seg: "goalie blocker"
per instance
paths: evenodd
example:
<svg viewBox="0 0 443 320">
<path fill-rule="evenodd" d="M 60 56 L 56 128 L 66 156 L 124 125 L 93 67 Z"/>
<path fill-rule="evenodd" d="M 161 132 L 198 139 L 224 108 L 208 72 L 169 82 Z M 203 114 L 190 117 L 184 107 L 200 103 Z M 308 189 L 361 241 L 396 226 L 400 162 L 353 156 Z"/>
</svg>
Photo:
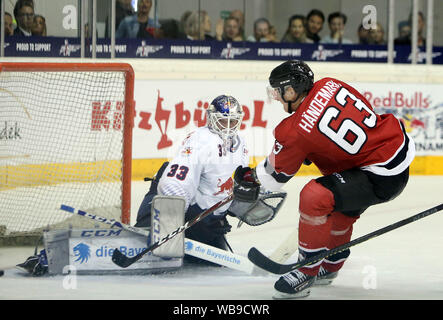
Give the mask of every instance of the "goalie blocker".
<svg viewBox="0 0 443 320">
<path fill-rule="evenodd" d="M 239 166 L 236 170 L 234 176 L 234 199 L 228 210 L 229 214 L 236 217 L 243 222 L 251 226 L 257 226 L 273 220 L 283 204 L 288 193 L 282 191 L 278 192 L 260 192 L 260 183 L 257 178 L 255 170 L 248 167 L 243 167 Z"/>
</svg>

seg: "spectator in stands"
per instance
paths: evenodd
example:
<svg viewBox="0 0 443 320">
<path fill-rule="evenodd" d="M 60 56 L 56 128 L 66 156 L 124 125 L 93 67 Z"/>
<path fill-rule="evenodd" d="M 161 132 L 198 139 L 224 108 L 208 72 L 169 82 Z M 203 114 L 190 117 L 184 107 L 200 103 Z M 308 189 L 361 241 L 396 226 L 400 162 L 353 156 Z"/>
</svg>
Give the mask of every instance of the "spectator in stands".
<svg viewBox="0 0 443 320">
<path fill-rule="evenodd" d="M 17 0 L 17 2 L 25 2 L 34 9 L 35 9 L 35 7 L 34 0 Z"/>
<path fill-rule="evenodd" d="M 137 5 L 137 13 L 131 16 L 126 17 L 120 24 L 116 32 L 116 38 L 153 38 L 154 36 L 155 28 L 159 27 L 158 23 L 155 22 L 149 15 L 152 5 L 152 0 L 138 0 Z"/>
<path fill-rule="evenodd" d="M 162 19 L 164 20 L 159 20 L 159 28 L 155 29 L 154 37 L 157 39 L 176 39 L 180 38 L 179 25 L 178 21 L 174 19 Z"/>
<path fill-rule="evenodd" d="M 301 15 L 294 15 L 290 17 L 287 30 L 280 42 L 299 43 L 313 43 L 313 40 L 307 38 L 305 26 L 306 24 L 306 18 Z"/>
<path fill-rule="evenodd" d="M 307 38 L 312 39 L 314 43 L 318 43 L 321 39 L 320 35 L 319 34 L 323 27 L 325 19 L 323 12 L 317 9 L 313 9 L 308 13 L 307 17 L 306 30 L 306 34 Z"/>
<path fill-rule="evenodd" d="M 193 11 L 188 17 L 185 22 L 184 31 L 188 40 L 205 40 L 205 34 L 209 28 L 209 32 L 211 28 L 209 17 L 206 11 Z"/>
<path fill-rule="evenodd" d="M 400 21 L 398 24 L 398 30 L 399 34 L 398 38 L 408 37 L 411 33 L 411 27 L 409 21 Z"/>
<path fill-rule="evenodd" d="M 116 17 L 115 18 L 115 24 L 116 30 L 125 17 L 130 16 L 134 15 L 135 11 L 133 7 L 132 2 L 131 0 L 117 0 L 116 3 L 116 9 L 115 13 Z"/>
<path fill-rule="evenodd" d="M 359 44 L 368 44 L 369 36 L 369 30 L 362 25 L 364 24 L 360 24 L 359 28 L 357 33 L 359 41 Z"/>
<path fill-rule="evenodd" d="M 40 15 L 35 15 L 33 25 L 31 30 L 33 36 L 47 36 L 47 31 L 46 22 L 44 17 Z"/>
<path fill-rule="evenodd" d="M 189 11 L 185 11 L 181 16 L 179 22 L 179 33 L 181 34 L 181 38 L 186 38 L 186 35 L 184 30 L 185 28 L 185 24 L 186 20 L 192 12 L 193 11 L 187 10 Z"/>
<path fill-rule="evenodd" d="M 270 28 L 270 37 L 272 40 L 272 42 L 279 42 L 277 38 L 277 31 L 274 25 L 271 25 Z"/>
<path fill-rule="evenodd" d="M 239 24 L 239 32 L 243 40 L 245 39 L 245 27 L 244 29 L 245 22 L 245 18 L 244 13 L 240 10 L 237 9 L 232 11 L 231 12 L 229 16 L 231 18 L 236 18 Z"/>
<path fill-rule="evenodd" d="M 33 1 L 20 0 L 16 2 L 14 9 L 14 15 L 17 22 L 17 27 L 14 31 L 14 35 L 21 36 L 32 36 L 32 27 L 34 19 L 34 14 Z"/>
<path fill-rule="evenodd" d="M 116 0 L 116 6 L 115 10 L 116 14 L 115 19 L 115 30 L 117 30 L 120 24 L 126 16 L 131 16 L 135 14 L 135 11 L 132 5 L 132 1 L 130 0 Z M 110 37 L 109 22 L 110 18 L 108 15 L 106 23 L 106 32 L 105 30 L 106 37 Z"/>
<path fill-rule="evenodd" d="M 225 20 L 223 19 L 219 19 L 216 24 L 215 31 L 215 36 L 216 40 L 221 41 L 223 36 Z"/>
<path fill-rule="evenodd" d="M 332 44 L 352 44 L 352 41 L 350 39 L 344 38 L 345 27 L 347 20 L 347 16 L 340 12 L 332 12 L 328 17 L 328 23 L 330 31 L 330 34 L 320 41 L 321 43 Z"/>
<path fill-rule="evenodd" d="M 215 40 L 215 37 L 211 35 L 212 25 L 212 23 L 209 15 L 205 10 L 201 11 L 203 15 L 203 20 L 204 38 L 206 40 Z"/>
<path fill-rule="evenodd" d="M 368 42 L 370 44 L 381 45 L 385 45 L 386 43 L 384 36 L 384 30 L 381 24 L 377 22 L 375 28 L 371 28 L 369 31 Z"/>
<path fill-rule="evenodd" d="M 240 32 L 240 27 L 239 23 L 237 19 L 232 17 L 228 17 L 228 18 L 224 20 L 223 27 L 222 31 L 219 23 L 216 29 L 216 39 L 219 41 L 243 41 L 244 39 Z"/>
<path fill-rule="evenodd" d="M 426 45 L 426 41 L 423 35 L 425 24 L 424 16 L 422 12 L 418 12 L 418 31 L 417 29 L 418 37 L 417 42 L 418 46 L 424 46 Z M 411 31 L 408 35 L 401 37 L 399 37 L 394 40 L 394 44 L 397 45 L 411 45 L 412 39 L 412 29 L 411 27 Z M 410 15 L 408 21 L 410 26 L 412 26 L 412 15 Z"/>
<path fill-rule="evenodd" d="M 258 18 L 254 23 L 254 35 L 250 35 L 247 39 L 247 41 L 254 42 L 277 42 L 275 36 L 275 34 L 271 34 L 271 25 L 269 21 L 265 18 Z"/>
<path fill-rule="evenodd" d="M 5 12 L 4 17 L 5 21 L 4 19 L 5 33 L 5 37 L 10 36 L 12 36 L 14 32 L 13 19 L 11 14 L 7 12 Z"/>
</svg>

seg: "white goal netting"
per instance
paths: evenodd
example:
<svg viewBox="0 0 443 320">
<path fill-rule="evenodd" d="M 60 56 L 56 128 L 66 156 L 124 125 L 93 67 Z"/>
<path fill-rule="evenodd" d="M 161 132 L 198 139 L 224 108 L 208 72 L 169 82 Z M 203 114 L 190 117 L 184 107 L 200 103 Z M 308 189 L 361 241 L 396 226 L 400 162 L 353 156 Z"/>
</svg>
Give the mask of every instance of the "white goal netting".
<svg viewBox="0 0 443 320">
<path fill-rule="evenodd" d="M 130 143 L 124 131 L 127 82 L 124 71 L 114 71 L 69 69 L 69 64 L 62 70 L 46 70 L 43 64 L 43 71 L 15 71 L 12 67 L 6 68 L 0 72 L 0 225 L 6 235 L 15 232 L 31 232 L 40 230 L 48 227 L 85 225 L 81 219 L 72 219 L 72 214 L 61 211 L 60 206 L 64 204 L 93 213 L 120 220 L 122 216 L 122 198 L 126 196 L 122 181 L 124 174 L 130 174 L 122 170 L 125 155 L 128 160 L 128 148 L 123 147 L 125 143 Z"/>
</svg>

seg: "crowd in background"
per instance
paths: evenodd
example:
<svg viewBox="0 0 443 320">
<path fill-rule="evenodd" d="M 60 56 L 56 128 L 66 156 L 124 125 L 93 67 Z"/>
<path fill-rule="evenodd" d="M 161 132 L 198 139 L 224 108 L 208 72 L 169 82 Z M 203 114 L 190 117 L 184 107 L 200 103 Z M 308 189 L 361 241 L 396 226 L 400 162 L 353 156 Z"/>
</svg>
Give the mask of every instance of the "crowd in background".
<svg viewBox="0 0 443 320">
<path fill-rule="evenodd" d="M 245 18 L 242 10 L 232 10 L 226 18 L 217 20 L 215 27 L 215 34 L 211 34 L 212 26 L 211 18 L 206 11 L 187 11 L 183 13 L 180 19 L 161 19 L 155 20 L 150 17 L 153 0 L 137 0 L 137 11 L 133 8 L 131 0 L 116 0 L 116 38 L 141 38 L 203 40 L 232 41 L 299 43 L 351 44 L 356 43 L 345 37 L 347 18 L 346 13 L 335 11 L 327 16 L 319 9 L 313 9 L 306 16 L 297 14 L 291 16 L 288 20 L 287 28 L 283 35 L 279 36 L 273 24 L 266 18 L 262 17 L 255 20 L 253 26 L 253 34 L 245 36 Z M 12 14 L 5 11 L 5 36 L 47 36 L 45 17 L 34 13 L 34 0 L 17 0 Z M 369 28 L 361 24 L 356 31 L 358 35 L 358 44 L 371 44 L 382 45 L 386 44 L 385 30 L 379 22 Z M 409 19 L 398 23 L 398 36 L 395 40 L 394 44 L 411 44 L 411 16 Z M 418 46 L 425 46 L 425 39 L 423 35 L 425 23 L 423 14 L 419 11 L 418 30 Z M 326 23 L 329 30 L 328 34 L 323 37 L 319 36 Z M 107 27 L 104 37 L 109 37 L 110 33 Z"/>
<path fill-rule="evenodd" d="M 47 36 L 46 26 L 46 22 L 45 18 L 41 15 L 35 14 L 34 9 L 35 8 L 33 0 L 18 0 L 15 4 L 12 16 L 10 12 L 5 12 L 5 36 Z"/>
<path fill-rule="evenodd" d="M 162 19 L 155 21 L 149 18 L 149 13 L 152 6 L 152 0 L 137 0 L 137 11 L 135 11 L 130 0 L 118 0 L 116 6 L 117 15 L 116 26 L 116 38 L 155 38 L 201 40 L 236 41 L 269 42 L 300 43 L 335 43 L 350 44 L 354 42 L 344 36 L 348 16 L 341 12 L 333 12 L 326 17 L 320 9 L 312 9 L 306 16 L 297 14 L 290 17 L 286 31 L 280 38 L 277 34 L 276 29 L 266 17 L 260 17 L 254 21 L 253 34 L 245 36 L 245 18 L 242 10 L 234 10 L 224 19 L 220 19 L 216 22 L 215 34 L 211 34 L 212 26 L 211 19 L 206 11 L 185 11 L 179 20 L 173 19 Z M 365 28 L 362 23 L 357 29 L 359 44 L 371 44 L 382 45 L 386 44 L 385 32 L 383 27 L 379 22 L 370 28 Z M 411 44 L 411 16 L 408 20 L 400 22 L 398 26 L 399 37 L 395 39 L 395 44 Z M 418 27 L 418 46 L 426 45 L 423 34 L 424 28 L 424 16 L 420 11 Z M 329 34 L 322 38 L 320 34 L 326 22 L 329 29 Z"/>
</svg>

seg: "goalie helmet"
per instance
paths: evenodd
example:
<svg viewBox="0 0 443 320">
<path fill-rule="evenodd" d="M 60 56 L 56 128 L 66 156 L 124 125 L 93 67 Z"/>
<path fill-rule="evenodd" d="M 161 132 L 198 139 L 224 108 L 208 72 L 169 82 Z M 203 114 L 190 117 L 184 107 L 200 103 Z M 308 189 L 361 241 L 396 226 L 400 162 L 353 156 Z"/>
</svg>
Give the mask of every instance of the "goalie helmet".
<svg viewBox="0 0 443 320">
<path fill-rule="evenodd" d="M 279 94 L 282 99 L 286 102 L 283 97 L 287 87 L 290 86 L 294 89 L 297 94 L 301 94 L 307 92 L 312 88 L 314 81 L 314 75 L 311 69 L 307 64 L 300 60 L 290 60 L 281 64 L 272 70 L 271 75 L 270 73 L 269 81 L 271 88 L 268 88 L 268 94 L 273 93 L 271 97 L 275 99 L 275 94 Z"/>
<path fill-rule="evenodd" d="M 234 97 L 225 95 L 220 95 L 213 100 L 207 110 L 208 127 L 210 131 L 215 133 L 219 135 L 222 139 L 231 138 L 235 136 L 240 127 L 242 120 L 243 116 L 243 112 L 242 108 L 239 103 Z"/>
</svg>

